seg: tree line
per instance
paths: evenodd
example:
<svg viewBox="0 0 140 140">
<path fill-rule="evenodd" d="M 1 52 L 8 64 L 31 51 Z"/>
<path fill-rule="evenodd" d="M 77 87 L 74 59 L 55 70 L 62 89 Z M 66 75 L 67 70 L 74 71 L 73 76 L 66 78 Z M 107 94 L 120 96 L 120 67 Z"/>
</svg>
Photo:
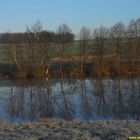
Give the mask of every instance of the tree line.
<svg viewBox="0 0 140 140">
<path fill-rule="evenodd" d="M 58 32 L 44 30 L 42 27 L 42 23 L 38 21 L 36 23 L 32 25 L 30 29 L 29 28 L 28 26 L 26 30 L 24 33 L 8 33 L 10 32 L 4 33 L 0 33 L 0 44 L 8 44 L 9 42 L 10 41 L 20 43 L 29 43 L 29 35 L 28 37 L 29 32 L 33 39 L 35 39 L 35 36 L 37 36 L 41 43 L 58 43 L 62 41 L 62 34 L 61 34 Z M 73 33 L 69 31 L 68 33 L 68 30 L 66 34 L 65 34 L 67 42 L 71 42 L 74 41 L 74 37 L 75 37 L 74 33 Z"/>
<path fill-rule="evenodd" d="M 124 23 L 120 22 L 116 23 L 116 24 L 109 28 L 101 26 L 99 28 L 95 28 L 92 33 L 91 31 L 93 30 L 87 27 L 82 27 L 80 31 L 80 36 L 81 38 L 81 33 L 83 32 L 83 36 L 82 38 L 84 37 L 87 39 L 97 39 L 97 37 L 99 42 L 99 36 L 101 40 L 101 37 L 105 39 L 102 40 L 102 45 L 104 44 L 103 42 L 108 38 L 115 38 L 119 41 L 121 40 L 118 38 L 130 37 L 128 38 L 138 37 L 139 39 L 140 35 L 140 18 L 139 18 L 135 20 L 132 19 L 128 25 L 126 27 Z M 64 29 L 66 33 L 65 36 L 66 39 L 67 37 L 67 42 L 71 42 L 75 40 L 76 35 L 79 40 L 79 34 L 78 36 L 73 33 L 71 29 L 67 24 L 59 25 L 56 31 L 50 31 L 44 30 L 41 22 L 39 21 L 36 22 L 36 23 L 31 26 L 32 32 L 30 29 L 32 36 L 39 31 L 39 36 L 40 40 L 42 43 L 51 42 L 60 42 L 63 40 L 63 36 L 61 32 L 63 32 Z M 28 43 L 28 37 L 29 27 L 26 27 L 26 31 L 22 33 L 10 33 L 8 32 L 4 33 L 0 33 L 0 43 L 2 44 L 6 44 L 10 41 L 8 40 L 11 39 L 20 43 Z M 38 28 L 39 26 L 40 30 L 35 29 Z"/>
<path fill-rule="evenodd" d="M 135 74 L 139 71 L 140 49 L 140 17 L 139 19 L 129 21 L 131 22 L 126 26 L 121 22 L 116 23 L 116 24 L 109 28 L 101 26 L 97 28 L 92 31 L 89 27 L 82 27 L 78 35 L 77 34 L 78 41 L 78 45 L 80 50 L 80 54 L 76 54 L 80 56 L 80 64 L 77 70 L 73 64 L 74 61 L 72 56 L 69 57 L 69 61 L 71 64 L 71 68 L 69 73 L 81 75 L 85 74 L 85 64 L 87 55 L 86 52 L 89 45 L 94 49 L 94 53 L 91 61 L 95 63 L 94 68 L 90 71 L 97 75 L 121 75 L 121 73 L 126 74 Z M 18 33 L 12 34 L 6 33 L 2 35 L 5 35 L 5 39 L 8 43 L 13 61 L 16 66 L 17 70 L 20 74 L 26 73 L 31 73 L 34 71 L 35 75 L 45 77 L 43 76 L 51 72 L 49 71 L 50 67 L 50 63 L 51 59 L 50 54 L 54 51 L 52 47 L 47 44 L 53 42 L 58 43 L 59 53 L 59 63 L 60 61 L 59 74 L 62 76 L 64 72 L 63 67 L 63 62 L 66 58 L 65 49 L 67 47 L 67 43 L 74 42 L 75 36 L 70 27 L 66 24 L 59 25 L 56 32 L 52 32 L 44 31 L 41 22 L 37 22 L 31 26 L 26 28 L 26 32 L 22 34 Z M 105 54 L 105 47 L 109 45 L 112 47 L 112 52 Z M 26 42 L 26 51 L 21 50 L 21 44 Z M 123 60 L 129 62 L 129 66 L 125 66 L 121 64 Z M 125 46 L 128 51 L 122 52 L 122 48 Z M 26 64 L 29 65 L 25 67 L 25 59 L 26 57 Z M 107 63 L 111 60 L 111 64 Z M 33 68 L 31 64 L 35 65 Z M 138 64 L 135 62 L 138 61 Z"/>
</svg>

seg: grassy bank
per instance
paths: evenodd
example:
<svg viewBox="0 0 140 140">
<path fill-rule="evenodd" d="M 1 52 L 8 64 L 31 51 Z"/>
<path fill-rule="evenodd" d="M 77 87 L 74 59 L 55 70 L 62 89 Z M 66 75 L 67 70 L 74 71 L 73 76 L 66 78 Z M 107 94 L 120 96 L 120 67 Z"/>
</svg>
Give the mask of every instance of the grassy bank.
<svg viewBox="0 0 140 140">
<path fill-rule="evenodd" d="M 70 62 L 67 58 L 61 62 L 61 61 L 59 58 L 55 58 L 51 60 L 45 65 L 43 65 L 39 66 L 40 73 L 37 70 L 36 64 L 30 64 L 26 63 L 22 65 L 22 69 L 20 72 L 16 67 L 16 65 L 12 64 L 0 64 L 0 77 L 3 78 L 7 77 L 8 78 L 39 78 L 52 77 L 56 77 L 58 78 L 63 76 L 68 77 L 81 77 L 81 75 L 84 75 L 85 77 L 100 76 L 107 76 L 114 77 L 119 76 L 123 77 L 132 76 L 140 76 L 140 72 L 139 61 L 135 61 L 133 68 L 129 61 L 124 61 L 123 59 L 120 63 L 119 73 L 118 70 L 114 65 L 111 59 L 109 61 L 109 59 L 103 62 L 105 63 L 101 66 L 94 60 L 91 60 L 91 58 L 95 59 L 93 58 L 95 57 L 87 57 L 87 58 L 85 62 L 81 63 L 80 60 L 78 57 L 76 57 L 71 61 Z M 82 63 L 83 69 L 83 71 L 81 71 L 81 65 Z M 61 72 L 60 70 L 61 68 Z"/>
</svg>

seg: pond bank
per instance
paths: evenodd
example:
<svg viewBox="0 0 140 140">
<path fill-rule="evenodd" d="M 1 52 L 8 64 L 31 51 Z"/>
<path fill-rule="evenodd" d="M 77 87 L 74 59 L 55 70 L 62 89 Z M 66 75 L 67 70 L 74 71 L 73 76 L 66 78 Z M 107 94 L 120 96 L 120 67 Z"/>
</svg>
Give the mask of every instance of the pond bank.
<svg viewBox="0 0 140 140">
<path fill-rule="evenodd" d="M 14 124 L 6 123 L 2 121 L 0 123 L 0 140 L 51 140 L 100 140 L 124 140 L 128 139 L 129 136 L 140 136 L 140 121 L 129 121 L 125 120 L 119 121 L 85 121 L 75 120 L 71 121 L 57 120 L 49 120 L 41 118 L 36 122 L 30 123 Z"/>
<path fill-rule="evenodd" d="M 80 62 L 82 61 L 65 61 L 67 60 L 60 62 L 62 61 L 58 61 L 54 60 L 56 61 L 50 61 L 48 64 L 44 65 L 40 65 L 39 67 L 41 71 L 41 73 L 38 73 L 37 66 L 36 64 L 23 64 L 22 69 L 19 71 L 16 66 L 15 64 L 0 64 L 0 79 L 1 77 L 10 78 L 25 78 L 30 79 L 40 77 L 57 77 L 59 78 L 63 76 L 76 77 L 80 77 L 81 75 L 81 74 L 87 77 L 96 76 L 113 76 L 113 77 L 118 75 L 121 76 L 139 76 L 140 74 L 139 61 L 137 61 L 133 64 L 135 64 L 132 69 L 131 62 L 127 61 L 121 61 L 120 64 L 120 69 L 118 74 L 117 70 L 112 61 L 107 61 L 102 67 L 96 62 L 90 61 L 86 61 L 82 63 Z M 81 72 L 81 67 L 83 67 L 82 71 Z"/>
</svg>

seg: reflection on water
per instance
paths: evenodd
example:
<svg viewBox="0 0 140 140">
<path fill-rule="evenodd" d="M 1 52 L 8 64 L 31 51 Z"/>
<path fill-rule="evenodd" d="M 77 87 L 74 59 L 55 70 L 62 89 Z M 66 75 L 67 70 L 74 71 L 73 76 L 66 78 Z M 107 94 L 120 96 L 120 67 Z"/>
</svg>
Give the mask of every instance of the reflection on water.
<svg viewBox="0 0 140 140">
<path fill-rule="evenodd" d="M 134 119 L 140 120 L 140 86 L 139 79 L 105 79 L 97 78 L 95 79 L 51 79 L 47 81 L 43 82 L 32 82 L 25 84 L 17 82 L 18 84 L 11 82 L 6 82 L 0 86 L 0 118 L 5 119 L 11 121 L 32 121 L 37 119 L 41 117 L 50 118 L 62 118 L 68 120 L 78 118 L 84 120 L 90 120 L 113 119 Z"/>
</svg>

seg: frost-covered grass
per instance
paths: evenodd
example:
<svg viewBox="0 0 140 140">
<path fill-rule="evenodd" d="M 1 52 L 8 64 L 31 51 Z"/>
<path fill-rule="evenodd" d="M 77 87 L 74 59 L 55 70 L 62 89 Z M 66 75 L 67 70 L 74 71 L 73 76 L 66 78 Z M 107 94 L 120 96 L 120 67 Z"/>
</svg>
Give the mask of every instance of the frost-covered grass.
<svg viewBox="0 0 140 140">
<path fill-rule="evenodd" d="M 0 140 L 51 140 L 124 140 L 128 139 L 129 136 L 139 136 L 140 134 L 140 122 L 138 121 L 125 121 L 127 120 L 119 121 L 87 121 L 89 122 L 83 121 L 84 122 L 77 120 L 70 121 L 58 120 L 51 120 L 41 119 L 34 123 L 13 124 L 12 124 L 1 122 L 0 127 Z"/>
</svg>

